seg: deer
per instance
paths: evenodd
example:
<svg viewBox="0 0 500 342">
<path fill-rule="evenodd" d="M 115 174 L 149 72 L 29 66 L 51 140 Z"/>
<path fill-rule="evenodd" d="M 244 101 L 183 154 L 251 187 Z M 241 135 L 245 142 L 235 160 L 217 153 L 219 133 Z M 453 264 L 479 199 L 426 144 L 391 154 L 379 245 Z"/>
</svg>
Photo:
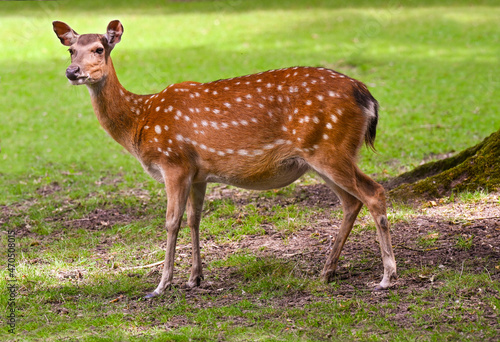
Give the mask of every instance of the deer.
<svg viewBox="0 0 500 342">
<path fill-rule="evenodd" d="M 94 112 L 104 130 L 138 160 L 147 173 L 165 186 L 167 201 L 165 228 L 167 233 L 166 253 L 160 282 L 154 291 L 144 297 L 149 299 L 160 295 L 173 284 L 175 250 L 182 219 L 185 211 L 192 241 L 192 263 L 187 288 L 199 287 L 203 278 L 199 230 L 207 184 L 211 182 L 227 184 L 241 188 L 257 190 L 277 189 L 289 185 L 307 172 L 315 172 L 340 199 L 343 215 L 339 230 L 321 273 L 321 278 L 326 282 L 333 281 L 341 252 L 362 207 L 365 204 L 375 222 L 384 270 L 382 280 L 373 290 L 384 290 L 393 286 L 397 277 L 395 260 L 391 240 L 384 188 L 361 171 L 357 165 L 358 152 L 364 144 L 373 149 L 378 121 L 378 103 L 363 83 L 336 71 L 321 67 L 291 67 L 205 83 L 189 81 L 169 85 L 158 94 L 140 95 L 129 92 L 120 84 L 110 55 L 116 44 L 121 41 L 124 29 L 119 19 L 109 22 L 105 34 L 78 34 L 64 22 L 53 21 L 53 29 L 62 44 L 69 47 L 71 63 L 66 70 L 66 76 L 71 85 L 86 85 L 89 91 Z"/>
</svg>

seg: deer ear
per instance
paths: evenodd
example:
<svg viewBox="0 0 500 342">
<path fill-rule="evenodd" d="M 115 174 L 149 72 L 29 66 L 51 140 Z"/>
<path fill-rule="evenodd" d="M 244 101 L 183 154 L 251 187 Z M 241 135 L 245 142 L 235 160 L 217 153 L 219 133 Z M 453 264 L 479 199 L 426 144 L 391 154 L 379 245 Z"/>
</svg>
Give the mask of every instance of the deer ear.
<svg viewBox="0 0 500 342">
<path fill-rule="evenodd" d="M 118 43 L 121 41 L 121 37 L 123 33 L 124 30 L 122 25 L 119 20 L 114 20 L 109 23 L 107 28 L 107 32 L 105 36 L 109 44 L 112 48 Z"/>
<path fill-rule="evenodd" d="M 60 40 L 62 44 L 66 46 L 70 46 L 75 43 L 79 36 L 70 26 L 63 22 L 58 21 L 54 21 L 53 24 L 53 29 L 56 34 Z"/>
</svg>

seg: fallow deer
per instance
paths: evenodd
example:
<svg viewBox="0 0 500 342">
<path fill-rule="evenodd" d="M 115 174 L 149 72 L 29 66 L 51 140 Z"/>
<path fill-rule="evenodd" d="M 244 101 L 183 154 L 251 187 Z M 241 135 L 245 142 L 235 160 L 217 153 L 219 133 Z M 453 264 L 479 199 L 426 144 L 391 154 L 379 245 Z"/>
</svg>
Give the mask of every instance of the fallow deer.
<svg viewBox="0 0 500 342">
<path fill-rule="evenodd" d="M 94 111 L 100 123 L 107 133 L 135 157 L 152 177 L 165 185 L 167 200 L 166 222 L 167 244 L 164 266 L 160 283 L 146 298 L 157 296 L 170 286 L 173 278 L 175 248 L 183 214 L 186 209 L 192 240 L 192 268 L 187 287 L 198 287 L 203 277 L 200 253 L 199 228 L 207 182 L 219 182 L 243 188 L 260 190 L 284 187 L 296 180 L 309 170 L 315 171 L 340 198 L 344 213 L 340 229 L 321 275 L 325 281 L 331 281 L 342 249 L 363 204 L 367 206 L 375 222 L 382 255 L 384 271 L 383 277 L 376 289 L 387 289 L 396 277 L 396 265 L 391 243 L 384 188 L 359 170 L 356 161 L 358 152 L 363 143 L 373 148 L 378 120 L 378 104 L 364 84 L 339 72 L 319 67 L 292 67 L 206 83 L 186 82 L 170 85 L 159 93 L 148 95 L 136 95 L 126 90 L 119 82 L 109 53 L 122 38 L 123 27 L 118 19 L 109 23 L 105 34 L 78 34 L 64 22 L 53 21 L 53 29 L 63 45 L 70 47 L 71 64 L 66 70 L 66 76 L 73 85 L 86 85 L 89 90 Z"/>
</svg>

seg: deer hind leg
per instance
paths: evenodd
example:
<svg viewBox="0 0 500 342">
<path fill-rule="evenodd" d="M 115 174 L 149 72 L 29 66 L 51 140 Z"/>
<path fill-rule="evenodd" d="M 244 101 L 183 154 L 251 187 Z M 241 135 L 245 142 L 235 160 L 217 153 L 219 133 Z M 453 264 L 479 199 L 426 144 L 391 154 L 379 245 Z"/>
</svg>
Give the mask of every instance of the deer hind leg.
<svg viewBox="0 0 500 342">
<path fill-rule="evenodd" d="M 175 251 L 178 234 L 188 198 L 191 186 L 191 179 L 185 171 L 181 170 L 168 170 L 168 172 L 162 172 L 164 176 L 167 198 L 166 226 L 167 234 L 167 246 L 164 265 L 161 279 L 159 284 L 153 292 L 145 296 L 146 299 L 160 295 L 165 289 L 170 287 L 173 277 L 175 255 Z"/>
<path fill-rule="evenodd" d="M 199 227 L 201 219 L 206 187 L 206 183 L 198 183 L 192 185 L 188 201 L 187 212 L 187 221 L 191 231 L 192 247 L 192 265 L 190 277 L 186 286 L 192 288 L 200 285 L 202 279 L 203 279 L 201 258 L 200 253 Z"/>
<path fill-rule="evenodd" d="M 384 270 L 383 278 L 376 290 L 386 289 L 391 286 L 391 281 L 396 279 L 396 264 L 391 242 L 389 222 L 387 218 L 385 192 L 384 188 L 359 170 L 357 166 L 352 163 L 346 163 L 342 169 L 322 166 L 317 169 L 320 175 L 332 186 L 331 183 L 340 188 L 367 206 L 375 222 L 381 251 Z M 355 218 L 353 215 L 358 213 L 361 206 L 357 207 L 352 204 L 344 205 L 345 214 L 341 229 L 345 230 L 341 238 L 345 240 L 348 236 L 343 236 L 350 231 Z M 339 241 L 339 246 L 336 251 L 337 240 L 332 253 L 336 253 L 328 259 L 323 272 L 323 276 L 327 277 L 332 273 L 336 264 L 335 257 L 340 254 L 343 242 Z M 341 191 L 337 191 L 344 202 L 355 203 L 355 201 Z M 356 213 L 354 209 L 358 209 Z"/>
</svg>

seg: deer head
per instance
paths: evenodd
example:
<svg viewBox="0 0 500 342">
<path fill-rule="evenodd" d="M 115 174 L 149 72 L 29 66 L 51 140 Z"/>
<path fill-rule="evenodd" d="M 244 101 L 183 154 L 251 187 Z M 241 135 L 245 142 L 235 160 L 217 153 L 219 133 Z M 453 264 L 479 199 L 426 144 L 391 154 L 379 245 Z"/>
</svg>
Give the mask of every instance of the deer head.
<svg viewBox="0 0 500 342">
<path fill-rule="evenodd" d="M 53 29 L 63 45 L 69 46 L 69 51 L 71 55 L 71 64 L 66 70 L 66 76 L 72 85 L 80 85 L 85 84 L 89 85 L 98 83 L 105 79 L 110 72 L 111 64 L 109 56 L 115 45 L 120 42 L 123 31 L 123 25 L 117 20 L 109 22 L 106 34 L 87 34 L 79 35 L 66 23 L 58 21 L 53 21 Z"/>
</svg>

